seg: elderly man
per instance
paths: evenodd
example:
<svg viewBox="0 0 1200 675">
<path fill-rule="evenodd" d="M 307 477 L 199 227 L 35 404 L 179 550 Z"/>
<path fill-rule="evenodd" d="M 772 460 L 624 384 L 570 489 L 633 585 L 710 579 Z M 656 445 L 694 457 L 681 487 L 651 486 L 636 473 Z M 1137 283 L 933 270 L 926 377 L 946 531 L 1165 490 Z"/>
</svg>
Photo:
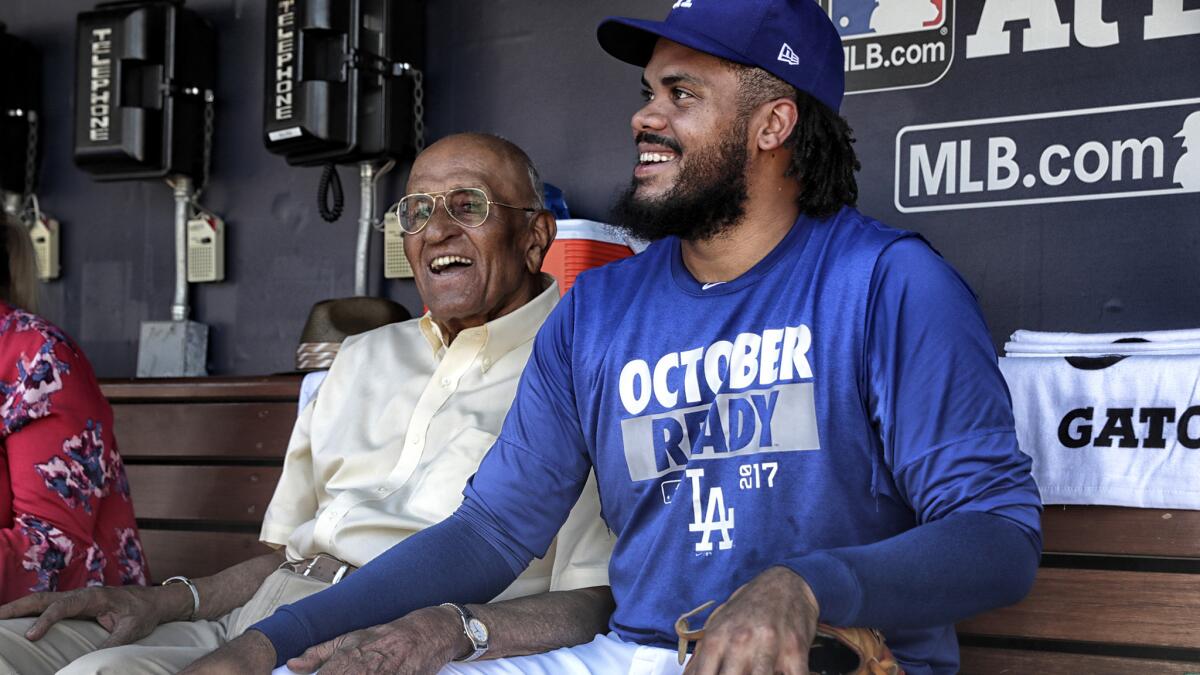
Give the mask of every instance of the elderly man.
<svg viewBox="0 0 1200 675">
<path fill-rule="evenodd" d="M 0 673 L 174 672 L 237 636 L 278 607 L 355 576 L 355 570 L 397 542 L 448 516 L 460 504 L 462 488 L 499 432 L 537 330 L 560 297 L 554 280 L 539 273 L 543 257 L 556 234 L 554 217 L 542 207 L 538 174 L 523 150 L 493 135 L 465 134 L 443 139 L 426 150 L 413 164 L 410 195 L 400 202 L 406 252 L 429 313 L 421 319 L 387 326 L 346 340 L 315 401 L 303 411 L 290 441 L 280 482 L 264 519 L 261 540 L 280 549 L 208 577 L 149 589 L 96 588 L 67 593 L 36 595 L 0 608 L 0 654 Z M 612 607 L 606 576 L 611 543 L 593 488 L 582 498 L 550 554 L 532 564 L 499 598 L 523 598 L 477 610 L 494 631 L 495 653 L 524 653 L 588 641 L 605 625 Z M 449 606 L 408 615 L 405 625 L 422 643 L 422 669 L 435 669 L 454 658 L 480 656 L 480 650 L 463 647 L 466 608 Z M 430 570 L 415 566 L 398 573 L 417 582 Z M 42 612 L 40 619 L 10 619 Z M 62 620 L 86 616 L 96 621 Z"/>
<path fill-rule="evenodd" d="M 631 119 L 638 161 L 616 213 L 628 231 L 657 241 L 639 255 L 584 274 L 542 327 L 505 426 L 452 517 L 387 551 L 346 583 L 283 608 L 229 647 L 224 655 L 252 673 L 300 653 L 310 644 L 432 604 L 485 600 L 546 547 L 594 467 L 607 521 L 618 537 L 609 575 L 616 604 L 609 633 L 585 645 L 508 663 L 513 671 L 562 673 L 675 672 L 675 618 L 714 600 L 720 608 L 693 617 L 707 629 L 687 668 L 690 674 L 804 673 L 817 622 L 879 628 L 909 675 L 957 672 L 956 620 L 1020 599 L 1032 585 L 1040 550 L 1039 500 L 1027 457 L 1017 447 L 1011 406 L 980 311 L 968 286 L 919 236 L 885 226 L 857 212 L 851 131 L 838 112 L 844 89 L 842 47 L 830 19 L 813 0 L 677 1 L 665 22 L 610 18 L 599 27 L 600 45 L 619 59 L 642 67 L 645 104 Z M 360 670 L 362 654 L 385 648 L 395 633 L 375 632 L 344 638 L 353 648 L 326 654 L 325 675 Z M 417 563 L 454 570 L 414 582 L 398 573 Z"/>
</svg>

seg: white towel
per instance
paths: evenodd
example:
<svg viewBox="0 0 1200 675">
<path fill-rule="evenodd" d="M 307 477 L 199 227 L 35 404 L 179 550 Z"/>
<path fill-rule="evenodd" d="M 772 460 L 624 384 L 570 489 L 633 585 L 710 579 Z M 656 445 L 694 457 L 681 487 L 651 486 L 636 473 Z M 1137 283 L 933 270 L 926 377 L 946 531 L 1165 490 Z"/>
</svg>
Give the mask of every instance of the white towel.
<svg viewBox="0 0 1200 675">
<path fill-rule="evenodd" d="M 1007 356 L 1100 356 L 1114 354 L 1135 354 L 1152 353 L 1176 355 L 1185 354 L 1200 354 L 1200 328 L 1157 331 L 1132 331 L 1124 333 L 1095 333 L 1043 332 L 1020 330 L 1013 333 L 1004 347 Z M 1123 339 L 1138 339 L 1143 341 L 1117 343 Z"/>
<path fill-rule="evenodd" d="M 1093 356 L 1147 354 L 1175 355 L 1200 354 L 1200 329 L 1181 329 L 1164 331 L 1133 331 L 1126 333 L 1105 333 L 1099 334 L 1052 332 L 1041 332 L 1021 330 L 1014 332 L 1005 346 L 1006 356 Z M 1118 340 L 1132 338 L 1146 341 L 1117 343 Z"/>
<path fill-rule="evenodd" d="M 1067 344 L 1112 343 L 1121 339 L 1140 338 L 1153 342 L 1183 342 L 1200 341 L 1200 329 L 1180 329 L 1176 330 L 1148 331 L 1135 331 L 1120 333 L 1094 333 L 1048 332 L 1017 330 L 1010 337 L 1010 342 L 1050 344 Z"/>
<path fill-rule="evenodd" d="M 1046 504 L 1100 504 L 1155 508 L 1200 509 L 1200 356 L 1134 355 L 1100 370 L 1080 370 L 1061 358 L 1002 358 L 999 365 L 1012 393 L 1018 438 L 1022 449 L 1033 458 L 1033 474 Z"/>
<path fill-rule="evenodd" d="M 1030 343 L 1008 342 L 1005 346 L 1005 354 L 1010 357 L 1077 356 L 1093 357 L 1109 355 L 1133 355 L 1137 354 L 1156 355 L 1200 355 L 1200 339 L 1191 341 L 1115 343 L 1074 343 L 1070 344 Z"/>
</svg>

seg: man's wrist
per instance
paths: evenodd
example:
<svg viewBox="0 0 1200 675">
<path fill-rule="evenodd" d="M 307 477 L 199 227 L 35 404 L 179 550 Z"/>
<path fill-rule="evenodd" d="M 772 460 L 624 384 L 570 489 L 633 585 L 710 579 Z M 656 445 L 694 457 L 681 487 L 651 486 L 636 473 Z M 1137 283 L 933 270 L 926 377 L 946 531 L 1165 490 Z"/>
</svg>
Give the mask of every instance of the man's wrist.
<svg viewBox="0 0 1200 675">
<path fill-rule="evenodd" d="M 447 662 L 460 660 L 472 654 L 475 648 L 473 643 L 466 635 L 461 617 L 455 609 L 447 606 L 439 606 L 432 608 L 444 621 L 448 629 L 449 641 L 445 654 Z"/>
<path fill-rule="evenodd" d="M 177 621 L 186 621 L 191 620 L 194 607 L 194 599 L 189 588 L 183 583 L 174 583 L 155 589 L 155 596 L 160 600 L 155 603 L 159 610 L 159 624 Z"/>
<path fill-rule="evenodd" d="M 817 614 L 819 614 L 820 604 L 815 594 L 805 578 L 789 567 L 784 565 L 778 565 L 768 569 L 771 571 L 785 576 L 793 586 L 797 593 L 803 596 L 804 598 Z"/>
<path fill-rule="evenodd" d="M 821 621 L 835 625 L 857 625 L 859 610 L 862 604 L 862 590 L 852 570 L 844 561 L 826 551 L 817 551 L 782 561 L 781 565 L 800 576 L 815 599 Z"/>
<path fill-rule="evenodd" d="M 255 670 L 264 666 L 268 669 L 274 669 L 278 656 L 273 644 L 266 634 L 254 628 L 249 628 L 239 637 L 234 640 L 243 642 L 239 653 L 248 660 L 249 670 Z"/>
</svg>

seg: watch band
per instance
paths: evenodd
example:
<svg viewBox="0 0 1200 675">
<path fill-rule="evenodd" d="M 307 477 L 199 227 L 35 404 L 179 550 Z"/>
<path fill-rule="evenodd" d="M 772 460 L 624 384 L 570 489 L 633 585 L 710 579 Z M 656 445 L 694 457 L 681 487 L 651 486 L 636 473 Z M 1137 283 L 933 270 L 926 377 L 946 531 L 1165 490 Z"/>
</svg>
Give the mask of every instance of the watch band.
<svg viewBox="0 0 1200 675">
<path fill-rule="evenodd" d="M 472 644 L 473 652 L 467 656 L 453 659 L 457 662 L 470 662 L 479 658 L 489 650 L 489 636 L 487 627 L 465 606 L 455 603 L 443 603 L 440 606 L 453 608 L 459 614 L 464 634 Z"/>
</svg>

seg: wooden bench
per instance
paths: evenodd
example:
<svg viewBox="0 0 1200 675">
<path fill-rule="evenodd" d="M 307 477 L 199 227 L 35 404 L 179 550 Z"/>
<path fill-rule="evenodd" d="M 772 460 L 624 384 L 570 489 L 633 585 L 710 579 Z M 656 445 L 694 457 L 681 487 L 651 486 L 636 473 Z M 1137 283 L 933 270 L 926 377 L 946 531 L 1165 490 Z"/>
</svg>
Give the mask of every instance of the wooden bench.
<svg viewBox="0 0 1200 675">
<path fill-rule="evenodd" d="M 1200 511 L 1122 508 L 1114 507 L 1046 506 L 1043 518 L 1044 556 L 1031 594 L 1019 604 L 967 620 L 958 626 L 963 674 L 1010 673 L 1116 675 L 1156 673 L 1200 673 Z"/>
<path fill-rule="evenodd" d="M 275 376 L 252 378 L 102 380 L 101 389 L 113 407 L 116 440 L 126 466 L 141 536 L 154 582 L 176 575 L 205 576 L 270 550 L 257 540 L 262 519 L 280 475 L 284 454 L 296 417 L 300 376 Z"/>
<path fill-rule="evenodd" d="M 1130 673 L 1200 673 L 1200 511 L 1047 506 L 1043 519 L 1045 554 L 1031 595 L 1015 606 L 981 615 L 959 625 L 963 673 L 987 675 L 1005 673 L 1124 675 Z M 142 536 L 154 581 L 180 575 L 205 576 L 269 550 L 256 540 L 263 515 L 280 474 L 284 453 L 295 419 L 300 376 L 165 380 L 105 380 L 100 385 L 114 408 L 116 437 L 127 468 Z"/>
</svg>

